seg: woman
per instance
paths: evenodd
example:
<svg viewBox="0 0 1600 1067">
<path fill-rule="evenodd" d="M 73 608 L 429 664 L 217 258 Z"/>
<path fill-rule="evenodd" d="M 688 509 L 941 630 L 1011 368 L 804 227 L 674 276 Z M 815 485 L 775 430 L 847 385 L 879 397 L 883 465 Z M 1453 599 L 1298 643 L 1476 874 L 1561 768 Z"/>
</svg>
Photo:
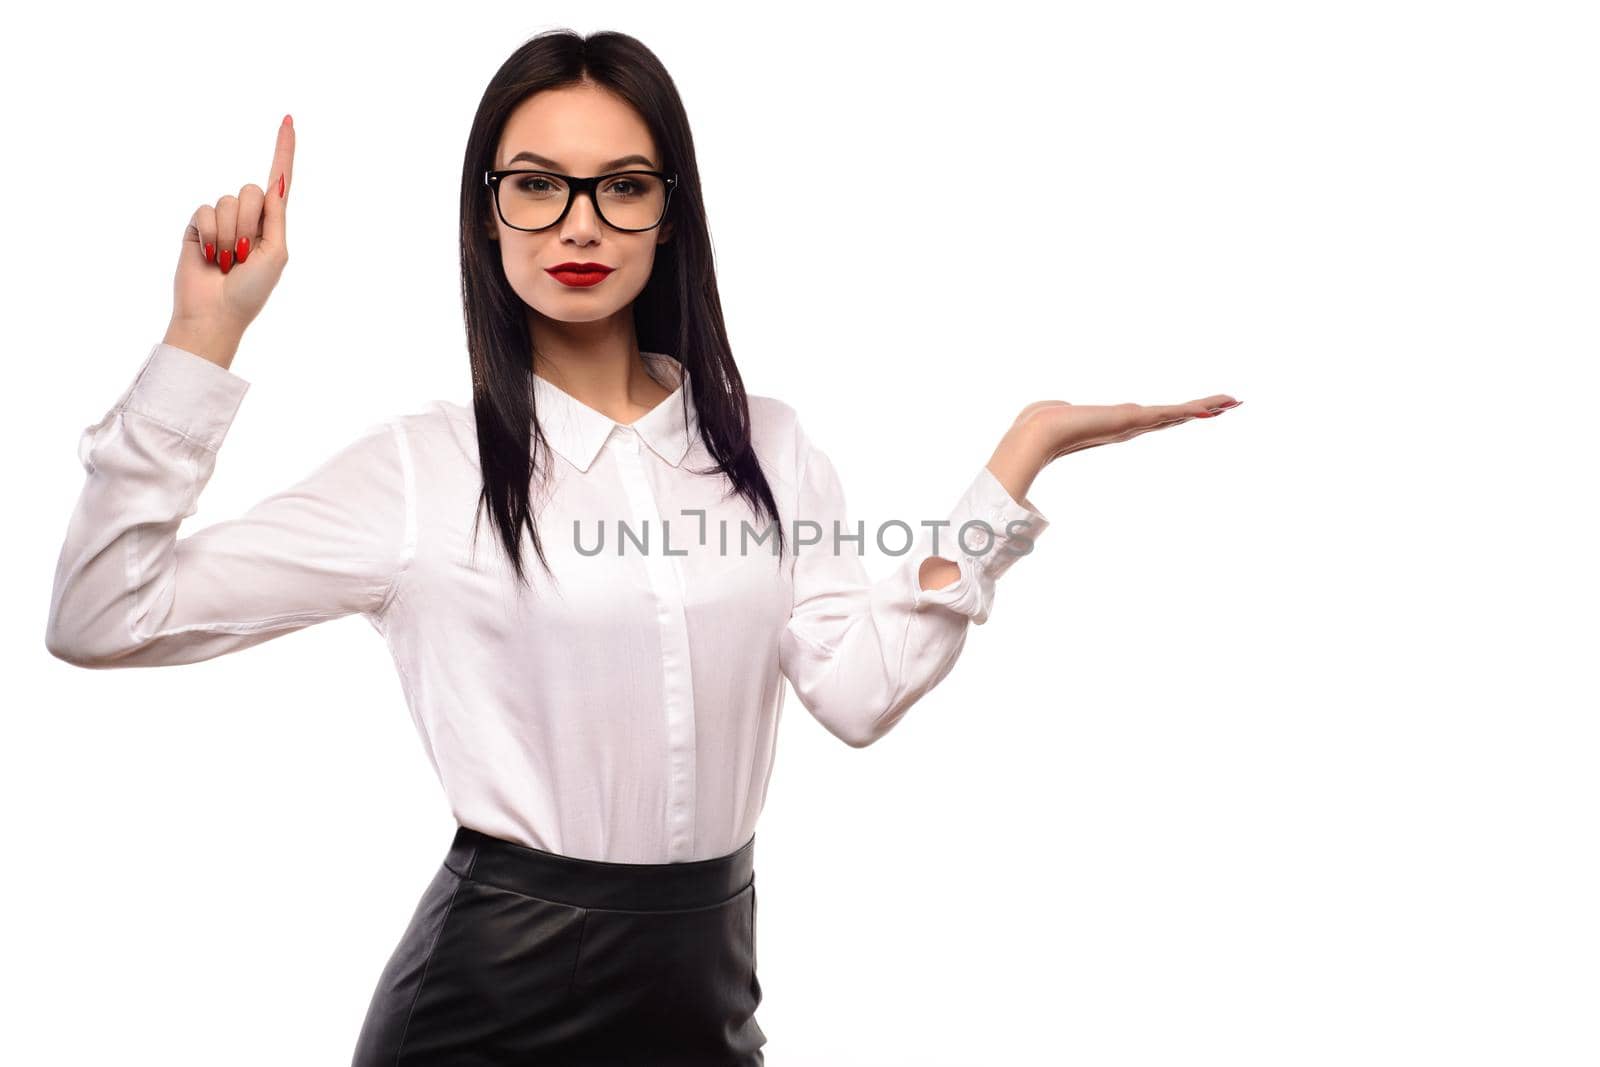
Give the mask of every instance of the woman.
<svg viewBox="0 0 1600 1067">
<path fill-rule="evenodd" d="M 369 428 L 301 481 L 234 518 L 178 539 L 249 383 L 230 370 L 239 342 L 283 272 L 296 132 L 285 116 L 266 190 L 252 184 L 193 213 L 179 260 L 172 322 L 121 399 L 79 442 L 87 477 L 57 569 L 46 643 L 56 657 L 91 668 L 187 663 L 237 651 L 321 621 L 362 613 L 390 645 L 411 712 L 459 824 L 449 850 L 378 982 L 354 1055 L 356 1065 L 508 1062 L 762 1064 L 753 851 L 787 678 L 806 709 L 851 746 L 875 742 L 953 668 L 970 624 L 987 620 L 995 582 L 1048 524 L 1024 495 L 1040 468 L 1060 455 L 1225 410 L 1227 396 L 1166 407 L 1029 404 L 939 525 L 924 525 L 903 566 L 876 584 L 867 580 L 835 470 L 784 402 L 746 394 L 724 330 L 689 124 L 669 76 L 652 53 L 625 34 L 561 32 L 535 37 L 504 63 L 483 95 L 466 148 L 461 207 L 463 290 L 473 386 L 472 408 L 441 401 Z"/>
</svg>

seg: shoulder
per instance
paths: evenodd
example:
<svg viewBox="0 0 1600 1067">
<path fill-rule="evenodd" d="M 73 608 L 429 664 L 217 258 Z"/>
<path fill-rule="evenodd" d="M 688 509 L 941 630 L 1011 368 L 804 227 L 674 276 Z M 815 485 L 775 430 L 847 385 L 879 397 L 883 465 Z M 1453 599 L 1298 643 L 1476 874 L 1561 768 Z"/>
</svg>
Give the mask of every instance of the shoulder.
<svg viewBox="0 0 1600 1067">
<path fill-rule="evenodd" d="M 424 434 L 449 432 L 462 425 L 473 426 L 474 418 L 471 408 L 455 401 L 444 399 L 435 399 L 389 416 L 383 423 L 405 432 Z"/>
<path fill-rule="evenodd" d="M 768 452 L 780 452 L 793 450 L 797 438 L 800 434 L 798 413 L 791 405 L 774 397 L 762 395 L 747 395 L 750 415 L 752 437 L 758 448 Z"/>
<path fill-rule="evenodd" d="M 426 442 L 436 445 L 449 441 L 470 440 L 476 453 L 476 418 L 473 409 L 467 405 L 450 399 L 434 399 L 411 409 L 397 413 L 386 419 L 386 424 L 409 441 Z"/>
<path fill-rule="evenodd" d="M 801 466 L 810 447 L 801 424 L 799 413 L 792 405 L 772 396 L 747 394 L 754 445 L 765 466 L 770 470 L 780 472 L 788 479 L 797 480 Z"/>
<path fill-rule="evenodd" d="M 797 414 L 794 408 L 785 402 L 774 397 L 756 394 L 747 394 L 747 398 L 753 433 L 792 433 L 797 421 Z"/>
<path fill-rule="evenodd" d="M 752 422 L 772 440 L 781 441 L 801 459 L 816 448 L 818 443 L 808 432 L 808 421 L 791 405 L 776 398 L 765 396 L 749 396 Z"/>
<path fill-rule="evenodd" d="M 350 448 L 395 469 L 408 480 L 413 479 L 420 469 L 437 467 L 442 462 L 460 458 L 476 464 L 477 448 L 474 417 L 470 409 L 453 401 L 436 399 L 399 411 L 367 424 Z"/>
</svg>

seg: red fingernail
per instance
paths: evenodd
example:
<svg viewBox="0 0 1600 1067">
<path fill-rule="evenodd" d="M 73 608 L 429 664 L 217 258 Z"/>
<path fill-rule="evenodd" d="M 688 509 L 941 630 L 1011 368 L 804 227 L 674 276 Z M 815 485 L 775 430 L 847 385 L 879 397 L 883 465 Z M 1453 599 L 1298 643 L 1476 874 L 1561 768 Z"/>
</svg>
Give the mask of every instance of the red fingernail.
<svg viewBox="0 0 1600 1067">
<path fill-rule="evenodd" d="M 246 260 L 250 249 L 250 239 L 246 236 L 239 236 L 235 253 L 236 261 L 241 264 Z"/>
<path fill-rule="evenodd" d="M 219 253 L 219 264 L 223 273 L 226 274 L 231 270 L 233 259 L 233 254 L 228 250 L 225 249 Z"/>
<path fill-rule="evenodd" d="M 1216 413 L 1208 411 L 1203 411 L 1196 413 L 1194 417 L 1200 418 L 1211 417 Z"/>
<path fill-rule="evenodd" d="M 204 248 L 205 258 L 207 262 L 215 262 L 215 244 L 207 242 Z"/>
<path fill-rule="evenodd" d="M 278 199 L 283 200 L 283 175 L 279 174 L 278 177 Z"/>
</svg>

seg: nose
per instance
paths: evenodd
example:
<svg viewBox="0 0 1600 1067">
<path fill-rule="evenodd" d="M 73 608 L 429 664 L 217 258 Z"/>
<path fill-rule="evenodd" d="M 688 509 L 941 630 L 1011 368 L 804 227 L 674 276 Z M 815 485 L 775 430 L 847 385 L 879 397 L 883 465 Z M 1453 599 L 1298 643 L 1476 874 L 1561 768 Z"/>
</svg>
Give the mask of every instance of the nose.
<svg viewBox="0 0 1600 1067">
<path fill-rule="evenodd" d="M 585 190 L 575 194 L 562 225 L 562 237 L 570 236 L 576 239 L 591 238 L 598 233 L 601 224 L 592 195 Z"/>
</svg>

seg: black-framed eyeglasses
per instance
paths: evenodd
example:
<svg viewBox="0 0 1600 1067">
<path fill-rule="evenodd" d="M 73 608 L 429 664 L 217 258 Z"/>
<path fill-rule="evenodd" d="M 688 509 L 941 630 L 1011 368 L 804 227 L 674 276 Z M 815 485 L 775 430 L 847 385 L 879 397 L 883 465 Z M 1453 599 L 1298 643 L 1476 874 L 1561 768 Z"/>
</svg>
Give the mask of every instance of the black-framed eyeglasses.
<svg viewBox="0 0 1600 1067">
<path fill-rule="evenodd" d="M 582 192 L 588 195 L 602 221 L 612 228 L 632 233 L 656 228 L 664 218 L 672 192 L 678 181 L 677 176 L 654 170 L 627 170 L 587 178 L 537 170 L 510 169 L 484 171 L 484 183 L 491 188 L 500 220 L 513 229 L 535 232 L 555 226 L 565 218 L 575 197 Z"/>
</svg>

